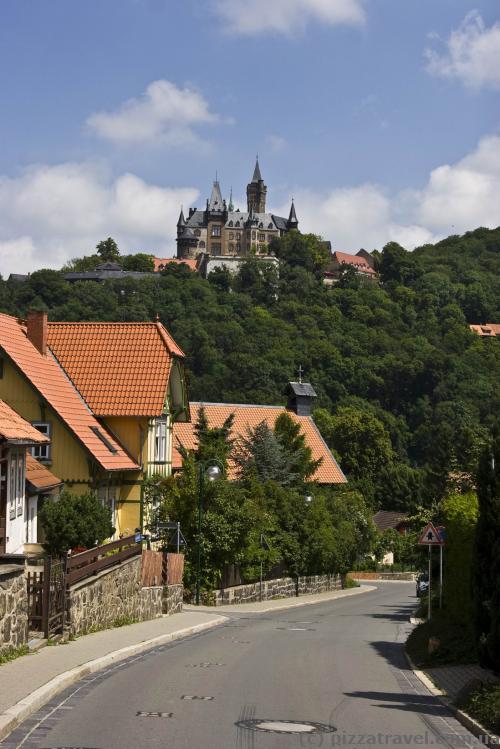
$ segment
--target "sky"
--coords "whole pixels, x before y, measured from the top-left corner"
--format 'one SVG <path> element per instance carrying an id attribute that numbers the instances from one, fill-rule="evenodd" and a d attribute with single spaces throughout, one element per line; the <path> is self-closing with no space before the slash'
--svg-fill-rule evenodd
<path id="1" fill-rule="evenodd" d="M 1 0 L 0 15 L 0 273 L 29 272 L 42 267 L 59 267 L 71 258 L 92 253 L 99 240 L 113 235 L 123 254 L 142 251 L 165 257 L 175 255 L 175 229 L 180 207 L 203 206 L 217 173 L 225 198 L 232 187 L 236 205 L 245 210 L 245 193 L 257 155 L 268 190 L 268 209 L 287 216 L 293 196 L 301 230 L 320 234 L 339 250 L 380 249 L 389 241 L 398 241 L 408 249 L 482 226 L 493 228 L 500 224 L 500 2 L 494 0 L 140 0 Z"/>

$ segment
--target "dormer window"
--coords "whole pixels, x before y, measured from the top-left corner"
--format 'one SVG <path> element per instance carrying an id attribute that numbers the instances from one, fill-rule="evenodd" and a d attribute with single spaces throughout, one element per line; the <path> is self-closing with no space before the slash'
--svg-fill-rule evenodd
<path id="1" fill-rule="evenodd" d="M 31 453 L 34 458 L 41 462 L 51 462 L 51 442 L 48 443 L 36 445 L 31 448 Z M 51 439 L 51 424 L 48 422 L 36 421 L 31 423 L 37 430 L 50 439 Z"/>

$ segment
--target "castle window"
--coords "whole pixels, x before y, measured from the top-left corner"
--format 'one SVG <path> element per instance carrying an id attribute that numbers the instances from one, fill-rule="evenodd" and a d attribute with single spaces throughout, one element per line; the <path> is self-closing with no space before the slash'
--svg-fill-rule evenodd
<path id="1" fill-rule="evenodd" d="M 261 242 L 265 242 L 266 238 L 266 237 L 265 233 L 259 233 L 258 237 L 258 241 Z"/>
<path id="2" fill-rule="evenodd" d="M 196 237 L 200 237 L 201 235 L 201 231 L 199 229 L 195 229 L 197 230 L 194 230 L 194 234 Z"/>
<path id="3" fill-rule="evenodd" d="M 217 243 L 213 243 L 211 246 L 211 251 L 212 255 L 220 255 L 221 253 L 221 244 Z"/>
<path id="4" fill-rule="evenodd" d="M 205 248 L 205 242 L 201 240 L 198 244 L 199 248 Z"/>
<path id="5" fill-rule="evenodd" d="M 258 248 L 259 253 L 264 254 L 266 250 L 266 245 L 260 244 L 259 243 Z"/>
<path id="6" fill-rule="evenodd" d="M 229 243 L 228 248 L 228 250 L 230 254 L 234 253 L 234 245 L 233 243 Z"/>
<path id="7" fill-rule="evenodd" d="M 264 226 L 262 222 L 259 223 L 259 228 L 264 228 Z"/>
<path id="8" fill-rule="evenodd" d="M 252 231 L 252 239 L 256 239 L 256 232 L 254 231 Z"/>
<path id="9" fill-rule="evenodd" d="M 240 226 L 240 222 L 238 221 L 237 220 L 235 226 L 238 227 Z"/>
<path id="10" fill-rule="evenodd" d="M 236 245 L 236 253 L 239 254 L 241 253 L 241 245 L 242 244 L 238 243 Z"/>
<path id="11" fill-rule="evenodd" d="M 211 236 L 214 237 L 220 237 L 221 235 L 221 226 L 219 225 L 212 225 Z"/>
<path id="12" fill-rule="evenodd" d="M 234 239 L 234 232 L 229 232 L 229 238 L 230 240 Z"/>
<path id="13" fill-rule="evenodd" d="M 269 229 L 273 229 L 274 227 L 272 223 L 269 223 L 268 228 Z"/>
<path id="14" fill-rule="evenodd" d="M 229 227 L 233 227 L 233 221 L 229 221 L 228 225 Z"/>

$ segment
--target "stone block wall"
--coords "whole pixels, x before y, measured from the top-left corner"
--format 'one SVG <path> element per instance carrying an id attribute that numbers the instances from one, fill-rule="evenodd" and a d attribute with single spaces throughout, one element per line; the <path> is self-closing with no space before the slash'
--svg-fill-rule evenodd
<path id="1" fill-rule="evenodd" d="M 356 571 L 347 573 L 349 577 L 355 580 L 383 580 L 406 581 L 415 581 L 417 573 L 413 572 L 357 572 Z"/>
<path id="2" fill-rule="evenodd" d="M 12 647 L 16 648 L 26 644 L 28 640 L 28 608 L 26 579 L 24 573 L 24 568 L 16 565 L 0 565 L 0 653 Z"/>
<path id="3" fill-rule="evenodd" d="M 291 578 L 282 578 L 262 582 L 262 598 L 259 582 L 245 585 L 241 585 L 214 591 L 212 602 L 216 606 L 255 602 L 282 598 L 295 597 L 296 595 L 313 594 L 342 589 L 342 579 L 340 575 L 324 575 L 307 577 Z"/>
<path id="4" fill-rule="evenodd" d="M 141 557 L 135 557 L 112 569 L 78 583 L 69 590 L 67 602 L 67 623 L 70 634 L 76 635 L 111 627 L 131 621 L 144 621 L 160 617 L 165 613 L 175 613 L 180 608 L 173 604 L 165 604 L 164 599 L 175 600 L 178 593 L 162 586 L 143 588 L 141 581 Z"/>
<path id="5" fill-rule="evenodd" d="M 163 613 L 171 615 L 171 614 L 182 613 L 184 588 L 182 584 L 175 585 L 169 585 L 164 587 L 163 604 Z"/>

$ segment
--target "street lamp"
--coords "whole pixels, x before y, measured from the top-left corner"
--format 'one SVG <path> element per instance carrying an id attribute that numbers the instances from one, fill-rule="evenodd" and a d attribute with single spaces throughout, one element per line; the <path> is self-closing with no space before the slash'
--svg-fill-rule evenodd
<path id="1" fill-rule="evenodd" d="M 212 460 L 199 463 L 199 485 L 198 508 L 198 533 L 197 556 L 196 594 L 196 605 L 200 605 L 201 569 L 201 546 L 202 524 L 202 515 L 204 495 L 205 481 L 213 482 L 219 479 L 223 475 L 224 471 L 222 464 L 217 460 Z"/>
<path id="2" fill-rule="evenodd" d="M 306 505 L 310 505 L 312 503 L 313 499 L 313 495 L 309 493 L 307 494 L 306 494 L 304 498 Z"/>

